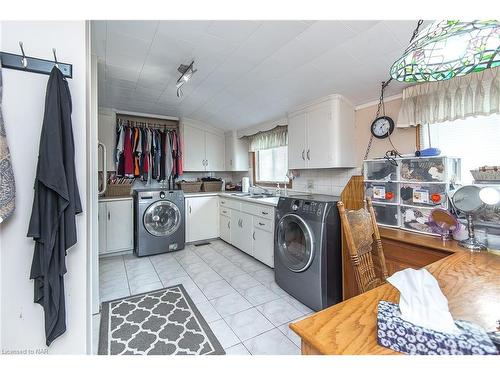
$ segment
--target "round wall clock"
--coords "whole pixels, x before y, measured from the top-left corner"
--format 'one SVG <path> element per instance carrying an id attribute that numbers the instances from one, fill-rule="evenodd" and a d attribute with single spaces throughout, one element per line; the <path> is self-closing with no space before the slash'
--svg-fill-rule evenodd
<path id="1" fill-rule="evenodd" d="M 371 127 L 371 133 L 372 133 L 374 137 L 381 139 L 388 137 L 393 132 L 394 128 L 394 122 L 390 117 L 386 116 L 382 116 L 377 118 L 372 122 Z"/>

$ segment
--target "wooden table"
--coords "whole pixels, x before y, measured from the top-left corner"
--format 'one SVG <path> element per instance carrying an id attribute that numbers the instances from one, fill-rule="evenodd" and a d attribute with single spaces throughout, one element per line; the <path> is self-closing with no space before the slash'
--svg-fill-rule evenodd
<path id="1" fill-rule="evenodd" d="M 400 354 L 377 344 L 377 330 L 376 326 L 378 301 L 383 300 L 398 303 L 399 299 L 399 292 L 391 285 L 387 283 L 381 286 L 326 309 L 298 322 L 290 324 L 290 328 L 302 338 L 302 354 Z M 466 250 L 457 250 L 450 255 L 425 267 L 430 272 L 435 276 L 443 292 L 448 299 L 450 311 L 454 319 L 468 320 L 481 326 L 488 331 L 494 330 L 496 326 L 496 321 L 500 319 L 500 256 L 488 252 L 472 253 Z"/>

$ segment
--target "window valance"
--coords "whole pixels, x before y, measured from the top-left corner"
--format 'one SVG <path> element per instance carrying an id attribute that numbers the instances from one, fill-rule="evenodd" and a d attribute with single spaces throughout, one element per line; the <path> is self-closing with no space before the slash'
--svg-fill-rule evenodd
<path id="1" fill-rule="evenodd" d="M 500 113 L 500 79 L 499 68 L 491 68 L 478 73 L 472 73 L 462 77 L 457 77 L 446 81 L 432 82 L 417 85 L 406 88 L 403 92 L 403 98 L 397 122 L 397 127 L 404 127 L 415 126 L 419 124 L 438 123 L 460 119 L 464 119 L 471 116 L 488 115 Z"/>
<path id="2" fill-rule="evenodd" d="M 288 133 L 287 126 L 279 126 L 267 131 L 259 132 L 249 137 L 249 147 L 250 151 L 255 151 L 284 146 L 288 145 Z"/>

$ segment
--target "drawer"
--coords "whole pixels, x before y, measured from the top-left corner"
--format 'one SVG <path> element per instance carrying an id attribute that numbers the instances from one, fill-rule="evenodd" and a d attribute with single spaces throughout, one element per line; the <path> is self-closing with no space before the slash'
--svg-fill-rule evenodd
<path id="1" fill-rule="evenodd" d="M 376 218 L 377 223 L 383 225 L 397 227 L 395 226 L 399 226 L 399 207 L 396 205 L 373 203 L 373 207 Z"/>
<path id="2" fill-rule="evenodd" d="M 364 162 L 364 176 L 365 180 L 373 180 L 384 181 L 391 180 L 395 181 L 398 180 L 398 166 L 392 164 L 386 159 L 378 159 L 376 160 L 368 160 Z"/>
<path id="3" fill-rule="evenodd" d="M 401 228 L 427 234 L 438 235 L 434 233 L 428 223 L 430 214 L 433 208 L 416 207 L 406 206 L 401 205 Z"/>
<path id="4" fill-rule="evenodd" d="M 269 219 L 274 219 L 274 207 L 265 205 L 246 203 L 246 202 L 241 204 L 241 210 L 250 214 L 264 218 Z"/>
<path id="5" fill-rule="evenodd" d="M 254 217 L 253 221 L 254 223 L 254 227 L 268 232 L 273 233 L 274 229 L 274 221 L 257 217 Z"/>
<path id="6" fill-rule="evenodd" d="M 460 181 L 460 159 L 444 157 L 422 157 L 420 158 L 412 158 L 402 159 L 401 162 L 400 171 L 401 181 L 416 182 L 435 182 Z"/>
<path id="7" fill-rule="evenodd" d="M 399 199 L 399 194 L 398 183 L 392 182 L 365 182 L 365 196 L 371 198 L 375 202 L 398 203 Z"/>
<path id="8" fill-rule="evenodd" d="M 219 211 L 220 215 L 226 216 L 229 217 L 231 216 L 231 209 L 226 207 L 220 207 Z"/>
<path id="9" fill-rule="evenodd" d="M 229 199 L 224 197 L 220 197 L 219 201 L 220 203 L 220 207 L 224 207 L 226 208 L 240 210 L 241 203 L 238 201 L 233 199 Z"/>
<path id="10" fill-rule="evenodd" d="M 447 184 L 411 183 L 401 183 L 400 188 L 400 196 L 401 198 L 400 203 L 404 205 L 408 205 L 426 207 L 435 207 L 448 208 L 447 191 Z"/>

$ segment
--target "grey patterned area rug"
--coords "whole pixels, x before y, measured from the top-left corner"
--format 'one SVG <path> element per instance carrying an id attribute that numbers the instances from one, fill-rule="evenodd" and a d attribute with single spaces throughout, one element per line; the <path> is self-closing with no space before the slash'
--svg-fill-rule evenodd
<path id="1" fill-rule="evenodd" d="M 103 303 L 102 308 L 98 354 L 110 355 L 131 354 L 160 355 L 192 355 L 225 354 L 224 350 L 182 285 L 177 285 L 171 287 Z"/>

